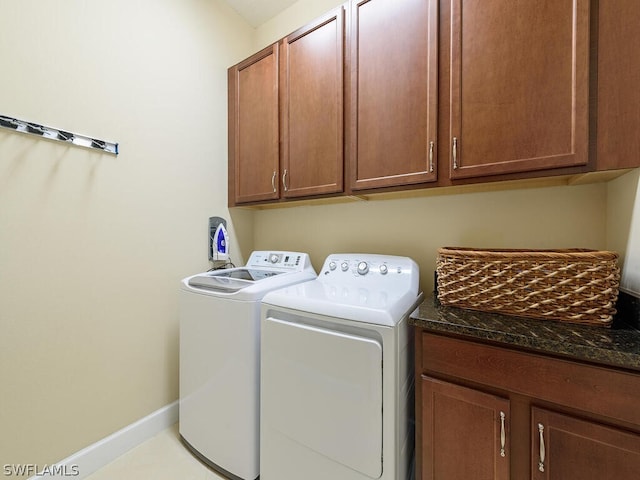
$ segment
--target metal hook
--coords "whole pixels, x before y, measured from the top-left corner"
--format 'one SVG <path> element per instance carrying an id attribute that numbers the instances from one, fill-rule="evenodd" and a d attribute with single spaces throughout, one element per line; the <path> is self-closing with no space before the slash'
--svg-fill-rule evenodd
<path id="1" fill-rule="evenodd" d="M 0 116 L 0 126 L 7 128 L 17 129 L 18 128 L 18 124 L 16 120 L 10 117 Z"/>
<path id="2" fill-rule="evenodd" d="M 58 137 L 60 140 L 67 141 L 73 141 L 74 136 L 72 133 L 59 130 L 58 133 Z"/>
<path id="3" fill-rule="evenodd" d="M 28 132 L 33 134 L 44 135 L 45 131 L 44 127 L 38 124 L 30 123 L 26 123 L 26 127 Z"/>
<path id="4" fill-rule="evenodd" d="M 106 146 L 106 142 L 95 139 L 91 139 L 91 146 L 94 148 L 96 148 L 104 150 Z"/>

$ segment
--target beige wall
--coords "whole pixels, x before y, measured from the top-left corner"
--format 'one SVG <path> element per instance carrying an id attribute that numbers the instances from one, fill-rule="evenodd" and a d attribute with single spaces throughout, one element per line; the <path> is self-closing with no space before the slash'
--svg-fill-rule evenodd
<path id="1" fill-rule="evenodd" d="M 622 254 L 621 264 L 622 268 L 621 289 L 640 298 L 640 168 L 635 170 L 609 183 L 607 187 L 607 244 L 609 248 Z"/>
<path id="2" fill-rule="evenodd" d="M 456 246 L 509 248 L 564 248 L 575 247 L 605 249 L 606 184 L 580 186 L 543 188 L 460 194 L 408 199 L 362 201 L 336 205 L 304 206 L 255 212 L 255 249 L 284 249 L 310 252 L 314 266 L 319 269 L 328 254 L 340 252 L 360 252 L 390 254 L 411 256 L 421 267 L 421 287 L 426 292 L 432 291 L 437 249 L 442 246 Z"/>
<path id="3" fill-rule="evenodd" d="M 334 0 L 299 0 L 274 18 L 267 21 L 256 29 L 254 35 L 253 40 L 254 50 L 257 51 L 280 39 L 337 6 L 345 3 L 344 1 Z"/>
<path id="4" fill-rule="evenodd" d="M 62 459 L 178 398 L 178 334 L 177 297 L 179 278 L 209 268 L 206 252 L 207 218 L 213 215 L 227 216 L 227 68 L 252 52 L 252 30 L 222 0 L 115 0 L 96 2 L 77 0 L 0 0 L 0 114 L 120 142 L 121 154 L 116 157 L 0 129 L 0 443 L 0 463 L 49 463 Z M 233 212 L 245 238 L 251 238 L 251 213 Z M 233 260 L 243 261 L 238 245 L 250 251 L 251 244 L 234 241 Z"/>

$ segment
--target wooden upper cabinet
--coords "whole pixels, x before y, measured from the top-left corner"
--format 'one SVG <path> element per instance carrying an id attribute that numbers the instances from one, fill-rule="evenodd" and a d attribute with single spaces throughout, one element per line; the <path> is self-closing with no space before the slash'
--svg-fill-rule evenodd
<path id="1" fill-rule="evenodd" d="M 344 23 L 344 9 L 341 7 L 283 39 L 280 60 L 281 82 L 282 148 L 282 185 L 284 197 L 294 197 L 341 192 L 343 188 L 343 164 L 344 160 L 343 117 Z"/>
<path id="2" fill-rule="evenodd" d="M 357 190 L 431 182 L 437 179 L 436 164 L 437 146 L 438 0 L 355 0 L 351 2 L 350 54 L 348 63 L 349 89 L 347 142 L 351 190 Z"/>
<path id="3" fill-rule="evenodd" d="M 597 2 L 593 0 L 349 0 L 345 7 L 338 8 L 229 69 L 229 206 L 315 196 L 414 188 L 640 167 L 640 88 L 640 61 L 636 51 L 640 38 L 640 0 Z"/>
<path id="4" fill-rule="evenodd" d="M 450 0 L 450 127 L 449 144 L 450 177 L 454 179 L 585 165 L 589 155 L 589 76 L 590 0 Z"/>
<path id="5" fill-rule="evenodd" d="M 279 159 L 278 60 L 279 50 L 277 43 L 261 51 L 228 70 L 229 108 L 229 204 L 243 203 L 275 199 L 279 198 Z"/>
<path id="6" fill-rule="evenodd" d="M 639 53 L 640 39 L 640 2 L 635 0 L 599 1 L 598 12 L 599 17 L 598 38 L 598 98 L 597 169 L 601 170 L 636 167 L 640 167 L 640 88 L 640 57 Z"/>

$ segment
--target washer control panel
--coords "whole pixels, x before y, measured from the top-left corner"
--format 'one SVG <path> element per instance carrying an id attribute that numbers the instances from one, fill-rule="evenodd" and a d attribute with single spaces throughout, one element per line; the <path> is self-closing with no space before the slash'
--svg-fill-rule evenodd
<path id="1" fill-rule="evenodd" d="M 289 271 L 302 271 L 311 264 L 307 253 L 296 252 L 274 251 L 253 251 L 247 263 L 246 267 L 253 268 L 268 268 Z"/>

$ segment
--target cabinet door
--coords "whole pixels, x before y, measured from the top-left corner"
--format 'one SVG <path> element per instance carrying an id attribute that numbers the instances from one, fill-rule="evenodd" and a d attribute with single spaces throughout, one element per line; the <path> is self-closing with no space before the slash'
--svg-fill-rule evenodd
<path id="1" fill-rule="evenodd" d="M 350 85 L 348 141 L 351 189 L 356 190 L 436 181 L 437 129 L 437 61 L 438 9 L 437 0 L 354 0 L 351 5 L 351 44 L 349 64 Z"/>
<path id="2" fill-rule="evenodd" d="M 273 45 L 261 51 L 229 70 L 229 156 L 230 160 L 229 177 L 229 204 L 275 199 L 279 197 L 278 177 L 279 173 L 279 130 L 278 107 L 278 45 Z"/>
<path id="3" fill-rule="evenodd" d="M 284 197 L 295 197 L 340 192 L 343 188 L 343 130 L 344 9 L 340 7 L 317 21 L 295 32 L 283 40 L 281 56 L 281 79 L 283 158 L 282 188 Z"/>
<path id="4" fill-rule="evenodd" d="M 535 480 L 541 479 L 563 480 L 602 479 L 631 480 L 637 479 L 640 471 L 640 435 L 629 433 L 588 421 L 578 419 L 543 409 L 533 407 L 532 412 L 532 453 L 531 478 Z"/>
<path id="5" fill-rule="evenodd" d="M 589 53 L 589 0 L 450 0 L 451 9 L 450 106 L 450 175 L 452 179 L 529 171 L 586 164 L 588 159 Z"/>
<path id="6" fill-rule="evenodd" d="M 638 132 L 640 125 L 640 90 L 637 86 L 640 82 L 640 57 L 637 52 L 640 41 L 640 2 L 636 0 L 619 0 L 615 2 L 599 1 L 598 10 L 599 21 L 598 32 L 598 93 L 597 170 L 640 167 L 640 136 Z"/>
<path id="7" fill-rule="evenodd" d="M 506 399 L 468 388 L 422 376 L 422 461 L 422 480 L 440 480 L 463 479 L 486 480 L 508 480 L 510 475 L 509 460 L 509 433 L 510 403 Z"/>

